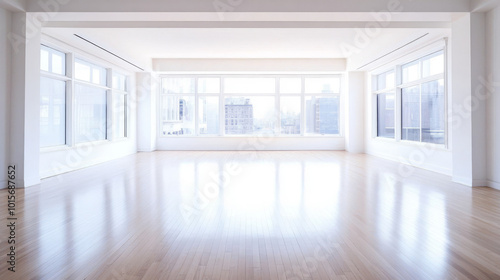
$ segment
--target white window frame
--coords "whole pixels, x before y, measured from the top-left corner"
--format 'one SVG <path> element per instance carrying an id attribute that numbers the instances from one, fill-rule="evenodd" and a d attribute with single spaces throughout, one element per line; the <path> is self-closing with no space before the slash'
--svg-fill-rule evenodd
<path id="1" fill-rule="evenodd" d="M 160 83 L 158 89 L 158 102 L 157 109 L 159 121 L 157 127 L 157 134 L 159 138 L 198 137 L 213 137 L 235 138 L 242 137 L 256 137 L 252 134 L 246 135 L 225 135 L 224 102 L 226 97 L 237 96 L 259 97 L 260 96 L 273 96 L 275 99 L 275 111 L 277 114 L 273 137 L 291 138 L 296 137 L 305 137 L 338 138 L 342 138 L 344 134 L 344 116 L 343 95 L 345 80 L 344 82 L 345 74 L 338 72 L 328 74 L 160 74 Z M 195 97 L 195 133 L 191 135 L 162 135 L 162 114 L 161 101 L 163 96 L 191 96 Z M 306 96 L 318 96 L 333 97 L 337 96 L 339 100 L 339 134 L 311 134 L 305 133 L 306 129 L 305 100 Z M 219 133 L 216 135 L 207 135 L 199 133 L 199 111 L 198 104 L 200 96 L 219 96 Z M 280 99 L 281 96 L 286 97 L 291 96 L 300 97 L 301 101 L 301 134 L 281 134 Z M 274 93 L 242 93 L 234 94 L 225 92 L 224 83 L 225 78 L 275 78 L 275 89 Z M 305 93 L 305 78 L 328 78 L 331 77 L 340 78 L 340 93 Z M 163 94 L 163 78 L 194 78 L 195 86 L 195 93 L 171 94 Z M 220 78 L 220 89 L 219 93 L 198 93 L 198 78 Z M 292 94 L 288 93 L 280 94 L 280 78 L 301 78 L 301 93 Z"/>
<path id="2" fill-rule="evenodd" d="M 445 120 L 444 133 L 444 144 L 438 144 L 421 141 L 423 135 L 420 135 L 420 141 L 402 140 L 402 92 L 403 88 L 421 85 L 425 83 L 442 79 L 444 80 L 444 102 L 445 106 L 444 111 L 445 115 L 443 119 L 447 120 L 448 114 L 448 50 L 447 37 L 424 47 L 390 63 L 391 67 L 385 67 L 377 69 L 371 72 L 372 88 L 372 137 L 378 140 L 382 140 L 403 143 L 411 145 L 431 145 L 440 148 L 449 149 L 449 133 L 448 122 Z M 386 90 L 377 91 L 375 78 L 379 75 L 392 70 L 395 71 L 395 100 L 395 138 L 377 137 L 377 94 Z M 421 59 L 440 51 L 443 51 L 444 61 L 444 69 L 443 73 L 437 74 L 422 78 L 422 74 Z M 420 79 L 405 83 L 402 82 L 402 66 L 415 61 L 419 59 L 420 69 Z M 422 120 L 420 115 L 420 121 Z"/>
<path id="3" fill-rule="evenodd" d="M 70 47 L 62 47 L 60 44 L 51 42 L 54 40 L 47 40 L 43 39 L 41 45 L 55 50 L 65 54 L 65 75 L 54 74 L 40 69 L 40 76 L 60 80 L 66 82 L 66 144 L 57 146 L 45 147 L 40 147 L 40 152 L 51 152 L 91 144 L 107 143 L 109 142 L 127 140 L 129 139 L 130 123 L 130 113 L 128 109 L 128 103 L 130 99 L 130 76 L 116 69 L 116 67 L 110 63 L 102 62 L 87 56 L 76 52 Z M 106 112 L 107 118 L 106 139 L 102 140 L 92 141 L 80 143 L 76 143 L 74 130 L 76 121 L 75 114 L 75 107 L 74 88 L 76 84 L 98 88 L 106 90 Z M 103 68 L 106 72 L 106 78 L 105 85 L 98 84 L 81 80 L 75 79 L 75 62 L 77 59 L 89 64 Z M 113 122 L 113 96 L 117 94 L 122 94 L 126 95 L 126 100 L 125 109 L 126 113 L 125 130 L 125 137 L 114 137 L 114 132 L 112 128 L 109 124 Z M 114 71 L 125 76 L 126 82 L 126 87 L 125 91 L 117 90 L 112 88 L 111 78 Z M 109 67 L 104 66 L 105 64 Z"/>

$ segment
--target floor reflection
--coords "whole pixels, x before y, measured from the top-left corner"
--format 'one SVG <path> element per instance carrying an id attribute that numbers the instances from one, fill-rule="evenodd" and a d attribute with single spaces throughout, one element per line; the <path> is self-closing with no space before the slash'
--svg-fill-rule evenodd
<path id="1" fill-rule="evenodd" d="M 415 176 L 403 178 L 397 174 L 397 164 L 361 155 L 352 155 L 342 152 L 160 152 L 132 156 L 119 161 L 66 174 L 59 179 L 46 179 L 40 187 L 29 190 L 24 197 L 22 216 L 24 223 L 19 233 L 22 244 L 19 253 L 24 266 L 32 268 L 18 275 L 23 278 L 80 279 L 82 275 L 90 279 L 113 278 L 124 273 L 140 279 L 147 271 L 154 280 L 164 275 L 184 278 L 202 272 L 211 279 L 228 278 L 234 270 L 247 276 L 261 273 L 264 279 L 274 279 L 295 269 L 308 259 L 314 267 L 301 272 L 301 277 L 323 279 L 322 275 L 384 277 L 395 279 L 445 279 L 464 274 L 455 267 L 474 269 L 476 278 L 500 275 L 494 262 L 500 258 L 499 194 L 488 190 L 466 190 L 453 183 L 444 184 L 446 179 L 427 171 L 418 171 Z M 474 253 L 468 254 L 469 249 L 488 254 L 488 258 L 478 257 Z"/>

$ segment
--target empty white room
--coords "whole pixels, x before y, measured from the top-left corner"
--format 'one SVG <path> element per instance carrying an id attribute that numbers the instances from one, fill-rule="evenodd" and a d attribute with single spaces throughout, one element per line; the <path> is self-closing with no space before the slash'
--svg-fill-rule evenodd
<path id="1" fill-rule="evenodd" d="M 0 0 L 0 279 L 484 279 L 500 279 L 500 12 L 499 0 L 274 0 L 162 0 Z"/>

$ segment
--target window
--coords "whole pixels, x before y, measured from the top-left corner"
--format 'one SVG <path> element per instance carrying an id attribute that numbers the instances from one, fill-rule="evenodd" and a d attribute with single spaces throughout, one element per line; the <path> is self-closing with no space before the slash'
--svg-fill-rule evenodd
<path id="1" fill-rule="evenodd" d="M 98 85 L 106 86 L 106 75 L 107 77 L 106 69 L 104 68 L 79 59 L 75 59 L 75 79 L 91 83 Z"/>
<path id="2" fill-rule="evenodd" d="M 387 138 L 395 138 L 395 97 L 394 93 L 381 93 L 377 95 L 377 136 Z"/>
<path id="3" fill-rule="evenodd" d="M 232 75 L 211 76 L 207 75 L 183 76 L 173 75 L 162 77 L 160 100 L 160 136 L 217 136 L 258 135 L 262 134 L 298 136 L 317 135 L 340 135 L 340 105 L 341 77 L 337 75 L 313 75 L 309 76 L 291 75 L 276 76 L 270 75 L 250 75 L 246 76 Z"/>
<path id="4" fill-rule="evenodd" d="M 40 101 L 40 143 L 41 147 L 57 146 L 66 144 L 66 95 L 66 83 L 60 80 L 41 77 L 40 90 L 41 90 Z"/>
<path id="5" fill-rule="evenodd" d="M 402 119 L 402 140 L 415 141 L 438 144 L 445 144 L 445 100 L 444 77 L 444 51 L 439 51 L 402 66 L 403 72 L 403 79 L 401 95 L 402 103 L 401 111 Z M 405 82 L 412 82 L 418 85 L 406 86 Z M 407 75 L 405 80 L 405 68 Z"/>
<path id="6" fill-rule="evenodd" d="M 40 51 L 41 58 L 40 63 L 40 69 L 47 72 L 60 75 L 66 75 L 66 65 L 65 53 L 56 50 L 42 45 Z"/>
<path id="7" fill-rule="evenodd" d="M 107 135 L 107 103 L 106 90 L 85 85 L 75 84 L 75 115 L 76 119 L 75 126 L 75 131 L 76 143 L 81 143 L 93 141 L 105 140 Z"/>
<path id="8" fill-rule="evenodd" d="M 42 45 L 40 49 L 40 68 L 41 72 L 40 85 L 40 147 L 46 147 L 66 145 L 66 80 L 65 76 L 66 72 L 66 54 L 49 47 Z"/>
<path id="9" fill-rule="evenodd" d="M 113 109 L 112 107 L 113 114 L 113 118 L 112 122 L 113 128 L 113 135 L 114 139 L 117 139 L 127 137 L 127 99 L 128 95 L 126 89 L 127 91 L 127 76 L 117 73 L 112 73 L 112 87 Z"/>
<path id="10" fill-rule="evenodd" d="M 374 78 L 375 85 L 377 109 L 377 136 L 385 138 L 395 138 L 395 93 L 394 95 L 395 87 L 395 71 L 391 70 L 378 75 Z"/>
<path id="11" fill-rule="evenodd" d="M 376 96 L 377 118 L 377 137 L 395 138 L 396 132 L 401 132 L 400 140 L 423 142 L 438 144 L 445 144 L 445 86 L 444 73 L 445 67 L 444 50 L 430 54 L 400 66 L 396 65 L 395 69 L 378 75 L 374 77 L 374 88 Z M 401 116 L 400 130 L 396 131 L 395 115 Z M 401 82 L 396 84 L 395 73 L 401 77 Z M 394 110 L 400 106 L 400 112 Z M 400 98 L 394 93 L 400 93 Z"/>
<path id="12" fill-rule="evenodd" d="M 300 96 L 285 96 L 280 98 L 280 104 L 281 126 L 281 134 L 288 135 L 300 135 L 301 131 L 301 100 Z"/>
<path id="13" fill-rule="evenodd" d="M 224 101 L 225 134 L 230 135 L 241 135 L 264 134 L 274 134 L 274 130 L 275 120 L 274 116 L 275 112 L 275 100 L 273 96 L 237 96 L 233 97 L 226 97 Z"/>
<path id="14" fill-rule="evenodd" d="M 127 137 L 128 106 L 128 80 L 127 76 L 106 68 L 81 59 L 66 60 L 66 53 L 41 45 L 40 52 L 40 148 L 66 145 L 72 147 L 76 144 L 95 141 L 120 139 Z M 74 70 L 73 75 L 67 75 L 66 67 Z M 111 77 L 108 85 L 108 76 Z M 72 101 L 66 104 L 66 100 Z"/>

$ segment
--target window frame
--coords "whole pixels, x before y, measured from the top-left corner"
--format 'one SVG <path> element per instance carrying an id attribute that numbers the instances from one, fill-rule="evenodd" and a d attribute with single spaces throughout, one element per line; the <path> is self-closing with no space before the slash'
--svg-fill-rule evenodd
<path id="1" fill-rule="evenodd" d="M 44 77 L 64 81 L 66 84 L 66 116 L 65 120 L 66 124 L 65 128 L 66 142 L 64 145 L 45 147 L 40 147 L 40 152 L 50 152 L 68 149 L 86 145 L 95 145 L 101 143 L 129 140 L 130 122 L 129 102 L 130 98 L 130 75 L 125 73 L 116 66 L 103 60 L 97 59 L 76 51 L 71 47 L 54 42 L 48 38 L 41 41 L 40 48 L 49 48 L 65 54 L 65 75 L 56 74 L 41 69 L 41 65 L 39 65 L 40 71 L 40 77 Z M 77 84 L 106 90 L 106 139 L 100 140 L 77 143 L 75 136 L 76 119 L 75 114 L 76 105 L 75 102 L 75 86 Z M 100 84 L 80 80 L 75 78 L 75 67 L 77 59 L 87 64 L 94 65 L 104 70 L 107 78 Z M 109 125 L 114 123 L 113 98 L 117 95 L 121 96 L 125 95 L 124 114 L 125 122 L 124 127 L 125 133 L 125 137 L 115 137 L 114 126 Z M 113 89 L 112 84 L 113 73 L 117 73 L 125 76 L 125 91 Z"/>
<path id="2" fill-rule="evenodd" d="M 390 67 L 381 68 L 371 72 L 372 106 L 372 138 L 379 140 L 384 140 L 397 142 L 405 144 L 416 145 L 432 145 L 436 147 L 441 147 L 445 149 L 449 149 L 449 130 L 447 121 L 444 122 L 444 144 L 439 144 L 422 141 L 422 133 L 420 133 L 420 141 L 406 140 L 402 140 L 402 116 L 402 93 L 403 89 L 415 86 L 419 86 L 421 88 L 423 84 L 434 81 L 444 80 L 444 120 L 448 119 L 448 45 L 445 37 L 444 43 L 431 45 L 409 54 L 402 58 L 390 64 Z M 377 129 L 378 122 L 377 101 L 377 94 L 391 91 L 386 89 L 382 90 L 377 90 L 377 76 L 391 71 L 395 71 L 395 85 L 392 92 L 395 93 L 395 138 L 379 137 Z M 443 52 L 443 73 L 436 74 L 423 77 L 423 69 L 422 64 L 423 60 L 439 52 Z M 413 63 L 418 60 L 420 78 L 410 82 L 403 83 L 403 74 L 402 69 L 404 65 Z M 420 112 L 420 128 L 421 130 L 422 117 Z M 422 106 L 420 101 L 420 111 L 422 110 Z"/>
<path id="3" fill-rule="evenodd" d="M 162 121 L 163 114 L 160 101 L 157 106 L 158 118 L 159 120 L 157 137 L 161 138 L 194 137 L 198 138 L 209 137 L 237 138 L 240 137 L 254 137 L 258 135 L 250 134 L 234 135 L 225 133 L 224 103 L 225 97 L 235 97 L 240 96 L 247 97 L 274 97 L 275 102 L 274 107 L 274 111 L 277 116 L 274 123 L 273 137 L 289 138 L 298 137 L 315 137 L 338 138 L 344 137 L 344 117 L 343 94 L 345 82 L 345 75 L 341 72 L 334 72 L 325 74 L 243 74 L 235 73 L 213 74 L 186 74 L 164 73 L 159 75 L 160 82 L 158 93 L 158 100 L 161 100 L 164 95 L 175 96 L 195 96 L 195 133 L 191 135 L 162 135 Z M 305 96 L 324 96 L 331 97 L 338 96 L 339 104 L 339 118 L 338 122 L 339 134 L 311 134 L 305 133 Z M 213 134 L 199 134 L 199 96 L 219 96 L 219 132 L 217 135 Z M 226 93 L 224 87 L 224 78 L 256 78 L 274 78 L 275 89 L 274 93 Z M 280 97 L 300 97 L 301 107 L 300 126 L 301 134 L 282 134 L 281 131 Z M 305 93 L 305 78 L 328 78 L 330 77 L 338 78 L 340 83 L 340 93 Z M 163 78 L 194 78 L 195 87 L 195 93 L 185 94 L 167 94 L 163 93 Z M 198 93 L 198 78 L 220 78 L 220 89 L 219 93 Z M 301 93 L 280 93 L 280 78 L 301 78 Z"/>

